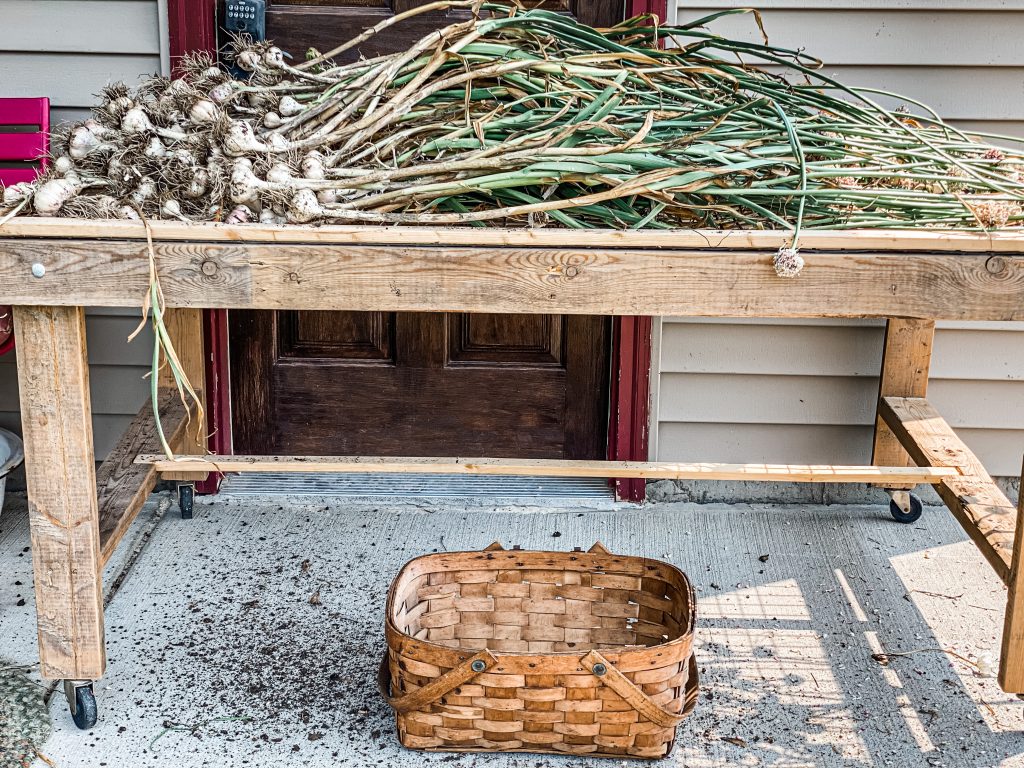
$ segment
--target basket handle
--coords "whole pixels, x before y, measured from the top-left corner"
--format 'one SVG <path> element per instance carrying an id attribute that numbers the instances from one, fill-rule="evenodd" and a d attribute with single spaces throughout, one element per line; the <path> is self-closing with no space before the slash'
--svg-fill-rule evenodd
<path id="1" fill-rule="evenodd" d="M 632 682 L 602 655 L 596 651 L 592 651 L 581 660 L 581 664 L 596 676 L 646 719 L 662 727 L 675 727 L 688 716 L 696 704 L 698 688 L 698 671 L 695 658 L 691 653 L 689 660 L 687 683 L 683 710 L 679 713 L 669 712 L 658 705 L 642 690 Z"/>
<path id="2" fill-rule="evenodd" d="M 491 667 L 497 660 L 490 651 L 485 650 L 465 660 L 458 666 L 450 670 L 423 687 L 402 696 L 391 697 L 391 684 L 392 680 L 388 660 L 388 651 L 384 654 L 378 672 L 378 687 L 387 704 L 398 713 L 402 713 L 422 709 Z"/>

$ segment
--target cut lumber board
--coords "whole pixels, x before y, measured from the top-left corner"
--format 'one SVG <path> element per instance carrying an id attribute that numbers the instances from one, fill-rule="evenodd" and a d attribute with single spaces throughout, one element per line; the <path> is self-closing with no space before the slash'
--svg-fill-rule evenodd
<path id="1" fill-rule="evenodd" d="M 138 463 L 152 466 L 160 473 L 177 471 L 264 472 L 351 473 L 372 472 L 401 474 L 408 473 L 578 477 L 781 481 L 812 483 L 835 482 L 889 482 L 938 483 L 957 474 L 955 469 L 942 468 L 811 465 L 640 462 L 622 461 L 525 460 L 482 458 L 408 458 L 284 456 L 179 456 L 172 460 L 160 455 L 151 454 L 138 456 Z"/>
<path id="2" fill-rule="evenodd" d="M 18 306 L 13 311 L 19 339 L 16 349 L 24 446 L 41 675 L 45 678 L 88 680 L 99 678 L 106 668 L 101 561 L 84 309 L 79 307 Z"/>
<path id="3" fill-rule="evenodd" d="M 202 394 L 206 389 L 205 381 L 206 367 L 204 356 L 204 343 L 202 310 L 186 308 L 170 308 L 165 311 L 164 322 L 184 374 L 202 401 Z M 178 449 L 187 454 L 201 454 L 207 452 L 207 430 L 204 413 L 201 419 L 198 413 L 193 412 L 187 431 Z M 168 480 L 192 481 L 205 479 L 205 474 L 188 473 L 172 474 L 163 476 Z M 176 387 L 170 367 L 165 364 L 161 370 L 160 387 Z"/>
<path id="4" fill-rule="evenodd" d="M 928 401 L 922 398 L 884 397 L 880 404 L 880 415 L 918 465 L 940 468 L 956 468 L 958 475 L 943 478 L 936 488 L 939 495 L 1004 582 L 1009 580 L 1013 556 L 1017 510 L 997 486 L 981 463 Z"/>
<path id="5" fill-rule="evenodd" d="M 999 682 L 1004 691 L 1012 693 L 1024 693 L 1024 491 L 1019 496 L 1012 568 L 1008 582 L 1008 598 L 1002 638 Z M 1022 480 L 1024 480 L 1024 467 L 1022 467 Z"/>
<path id="6" fill-rule="evenodd" d="M 416 245 L 204 243 L 171 240 L 154 245 L 166 306 L 238 309 L 304 309 L 370 311 L 460 311 L 464 312 L 765 317 L 895 317 L 968 320 L 1024 320 L 1024 255 L 977 253 L 805 253 L 806 267 L 796 279 L 780 279 L 772 269 L 772 252 L 720 248 L 711 250 L 591 247 L 483 247 Z M 133 240 L 79 240 L 0 238 L 0 285 L 4 285 L 4 301 L 13 304 L 49 304 L 95 306 L 139 306 L 150 282 L 146 243 Z M 46 268 L 42 278 L 31 275 L 34 263 Z"/>
<path id="7" fill-rule="evenodd" d="M 879 399 L 890 396 L 926 398 L 935 327 L 935 322 L 931 320 L 888 319 L 887 323 L 879 385 Z M 873 445 L 872 464 L 885 466 L 907 466 L 912 462 L 909 455 L 881 417 L 876 415 L 876 421 Z"/>
<path id="8" fill-rule="evenodd" d="M 99 533 L 102 563 L 106 563 L 114 552 L 156 484 L 159 475 L 153 467 L 136 463 L 138 453 L 149 453 L 162 450 L 156 431 L 152 403 L 146 402 L 96 473 L 99 515 Z M 163 427 L 169 443 L 174 450 L 185 441 L 187 413 L 175 390 L 163 388 L 158 399 Z"/>
<path id="9" fill-rule="evenodd" d="M 711 248 L 775 250 L 790 243 L 793 234 L 785 230 L 573 230 L 553 228 L 409 227 L 335 225 L 314 227 L 302 226 L 233 225 L 171 221 L 150 221 L 154 239 L 168 241 L 392 245 L 442 244 L 487 247 L 509 246 L 667 248 L 680 249 Z M 800 240 L 801 250 L 879 250 L 945 252 L 1024 253 L 1024 231 L 979 232 L 927 229 L 872 229 L 865 230 L 803 231 Z M 145 226 L 139 221 L 69 219 L 65 218 L 17 217 L 0 227 L 0 240 L 6 237 L 126 239 L 146 240 Z"/>

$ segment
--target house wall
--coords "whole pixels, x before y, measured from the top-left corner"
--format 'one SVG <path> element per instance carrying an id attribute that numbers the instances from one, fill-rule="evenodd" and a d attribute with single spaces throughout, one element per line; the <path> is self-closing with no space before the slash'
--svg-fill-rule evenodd
<path id="1" fill-rule="evenodd" d="M 165 0 L 4 0 L 0 5 L 0 97 L 50 97 L 52 122 L 85 119 L 98 91 L 107 83 L 120 80 L 133 85 L 141 75 L 168 72 Z M 125 342 L 140 320 L 137 310 L 88 309 L 87 330 L 97 458 L 104 457 L 146 399 L 149 387 L 143 377 L 148 369 L 152 339 L 146 332 L 129 345 Z M 0 358 L 0 426 L 19 431 L 18 395 L 14 352 Z"/>
<path id="2" fill-rule="evenodd" d="M 662 318 L 656 329 L 652 454 L 661 460 L 778 461 L 863 463 L 869 457 L 884 325 L 879 321 L 705 320 Z M 926 102 L 959 125 L 991 132 L 1024 134 L 1024 52 L 1019 33 L 1024 27 L 1024 1 L 1002 0 L 996 2 L 944 0 L 758 0 L 770 42 L 825 57 L 825 71 L 849 83 L 905 93 Z M 1024 448 L 1024 323 L 939 323 L 937 332 L 929 397 L 994 475 L 1019 476 Z M 713 21 L 710 30 L 758 41 L 759 31 L 750 15 Z M 699 3 L 682 2 L 673 10 L 681 23 L 736 5 L 730 0 L 705 0 Z"/>

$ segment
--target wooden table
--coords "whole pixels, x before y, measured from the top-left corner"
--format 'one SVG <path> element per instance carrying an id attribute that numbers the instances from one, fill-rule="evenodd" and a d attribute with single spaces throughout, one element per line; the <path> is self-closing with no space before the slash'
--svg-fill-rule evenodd
<path id="1" fill-rule="evenodd" d="M 925 399 L 935 320 L 1024 320 L 1024 234 L 941 233 L 933 230 L 806 232 L 800 243 L 807 266 L 797 278 L 776 277 L 770 259 L 787 236 L 778 232 L 587 232 L 560 230 L 239 227 L 153 222 L 154 250 L 175 346 L 194 385 L 203 386 L 203 354 L 200 308 L 359 310 L 769 317 L 875 317 L 888 319 L 872 465 L 852 467 L 584 462 L 528 462 L 449 459 L 375 461 L 364 457 L 204 457 L 203 424 L 186 428 L 186 410 L 168 388 L 161 396 L 161 419 L 175 449 L 190 454 L 173 462 L 160 459 L 151 409 L 147 404 L 98 471 L 94 463 L 84 316 L 86 306 L 139 307 L 149 286 L 149 253 L 143 224 L 24 218 L 0 227 L 0 304 L 15 304 L 18 368 L 25 449 L 42 676 L 70 681 L 65 687 L 80 709 L 105 667 L 101 572 L 160 476 L 185 480 L 214 469 L 257 471 L 266 469 L 440 471 L 654 477 L 871 482 L 890 488 L 905 507 L 905 490 L 920 482 L 934 483 L 943 501 L 1009 588 L 999 680 L 1008 692 L 1024 693 L 1024 603 L 1020 511 L 1013 507 L 969 449 Z"/>

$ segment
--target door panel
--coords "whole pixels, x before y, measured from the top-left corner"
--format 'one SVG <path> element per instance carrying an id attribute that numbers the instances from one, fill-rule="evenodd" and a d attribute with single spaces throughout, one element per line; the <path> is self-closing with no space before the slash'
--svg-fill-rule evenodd
<path id="1" fill-rule="evenodd" d="M 395 313 L 361 312 L 296 311 L 279 313 L 280 341 L 280 358 L 330 358 L 367 363 L 394 364 Z"/>
<path id="2" fill-rule="evenodd" d="M 564 368 L 565 325 L 563 316 L 549 315 L 454 314 L 448 314 L 448 365 L 464 365 L 519 366 L 523 365 Z"/>
<path id="3" fill-rule="evenodd" d="M 344 2 L 333 0 L 270 0 L 267 12 L 267 35 L 283 49 L 292 53 L 300 61 L 309 47 L 325 52 L 395 14 L 427 4 L 433 0 L 351 0 Z M 338 57 L 337 61 L 351 61 L 361 56 L 368 58 L 405 49 L 434 29 L 470 17 L 467 10 L 458 9 L 450 12 L 425 14 L 403 22 Z M 609 26 L 622 19 L 624 0 L 519 0 L 526 7 L 540 5 L 548 9 L 567 12 L 594 26 Z"/>
<path id="4" fill-rule="evenodd" d="M 449 455 L 539 458 L 604 458 L 607 440 L 610 319 L 601 317 L 437 313 L 232 311 L 229 318 L 234 452 L 262 454 L 400 455 L 413 456 Z M 310 45 L 324 52 L 394 14 L 430 0 L 271 1 L 268 8 L 267 35 L 299 59 Z M 351 58 L 401 50 L 432 30 L 469 15 L 464 10 L 447 14 L 433 13 L 394 26 L 349 53 Z M 608 25 L 621 19 L 622 1 L 549 0 L 544 7 L 576 13 L 591 24 Z"/>

